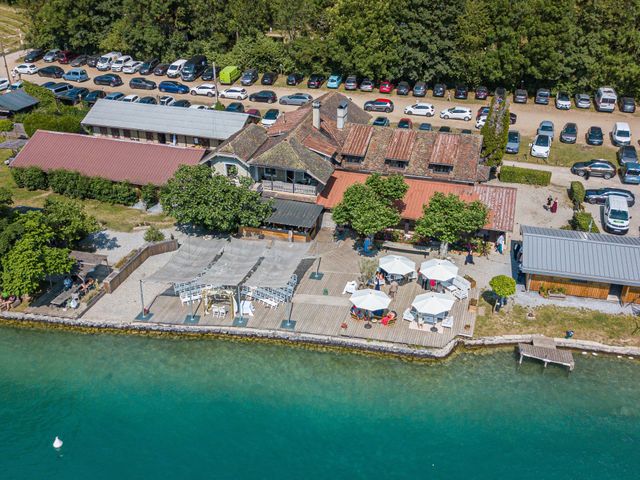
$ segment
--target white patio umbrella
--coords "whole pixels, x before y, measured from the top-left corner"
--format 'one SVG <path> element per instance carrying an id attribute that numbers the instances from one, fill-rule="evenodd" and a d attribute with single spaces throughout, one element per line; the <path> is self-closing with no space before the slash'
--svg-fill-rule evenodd
<path id="1" fill-rule="evenodd" d="M 418 313 L 426 315 L 437 315 L 445 312 L 449 312 L 455 303 L 455 298 L 449 294 L 432 292 L 417 295 L 412 303 L 412 306 Z"/>
<path id="2" fill-rule="evenodd" d="M 402 256 L 396 255 L 388 255 L 383 257 L 379 261 L 379 267 L 383 270 L 390 274 L 401 275 L 407 275 L 415 270 L 416 267 L 414 262 L 407 258 Z"/>
<path id="3" fill-rule="evenodd" d="M 433 259 L 421 263 L 420 272 L 426 278 L 438 281 L 447 281 L 457 276 L 458 272 L 458 267 L 448 260 Z"/>
<path id="4" fill-rule="evenodd" d="M 391 298 L 386 294 L 384 292 L 370 289 L 366 289 L 362 290 L 359 290 L 352 294 L 350 298 L 351 303 L 357 308 L 370 311 L 382 310 L 387 308 L 391 302 Z"/>

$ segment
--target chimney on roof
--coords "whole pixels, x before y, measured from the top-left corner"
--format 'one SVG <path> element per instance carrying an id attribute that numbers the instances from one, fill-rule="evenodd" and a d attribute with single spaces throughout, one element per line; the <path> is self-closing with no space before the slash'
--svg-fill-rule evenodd
<path id="1" fill-rule="evenodd" d="M 337 111 L 336 124 L 339 131 L 344 129 L 348 114 L 348 103 L 345 99 L 338 104 Z"/>
<path id="2" fill-rule="evenodd" d="M 317 100 L 312 103 L 313 111 L 313 115 L 312 119 L 313 123 L 313 127 L 318 130 L 320 130 L 320 126 L 321 122 L 320 117 L 320 112 L 321 102 Z"/>

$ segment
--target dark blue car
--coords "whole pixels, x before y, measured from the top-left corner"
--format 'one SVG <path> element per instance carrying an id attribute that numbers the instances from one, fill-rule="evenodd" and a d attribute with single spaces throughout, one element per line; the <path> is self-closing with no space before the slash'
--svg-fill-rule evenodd
<path id="1" fill-rule="evenodd" d="M 159 91 L 164 92 L 178 94 L 184 94 L 189 93 L 189 87 L 185 85 L 175 81 L 164 81 L 159 84 Z"/>

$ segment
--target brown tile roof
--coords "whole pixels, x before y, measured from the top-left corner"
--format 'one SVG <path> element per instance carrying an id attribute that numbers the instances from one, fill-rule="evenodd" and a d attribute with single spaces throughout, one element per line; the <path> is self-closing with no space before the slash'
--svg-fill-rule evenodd
<path id="1" fill-rule="evenodd" d="M 367 151 L 372 134 L 373 127 L 369 125 L 352 125 L 349 129 L 347 136 L 341 151 L 343 155 L 360 157 L 364 157 Z"/>
<path id="2" fill-rule="evenodd" d="M 217 148 L 216 153 L 233 155 L 244 161 L 248 161 L 252 156 L 268 138 L 266 130 L 260 126 L 255 124 L 251 124 L 232 135 L 229 139 L 226 140 Z"/>
<path id="3" fill-rule="evenodd" d="M 38 166 L 46 171 L 58 169 L 77 171 L 86 176 L 100 177 L 115 181 L 128 181 L 136 185 L 151 183 L 155 185 L 164 185 L 173 175 L 180 165 L 197 165 L 204 155 L 205 149 L 187 148 L 106 138 L 77 134 L 53 132 L 39 130 L 31 138 L 13 161 L 11 166 L 18 167 Z"/>
<path id="4" fill-rule="evenodd" d="M 312 133 L 305 138 L 303 142 L 304 146 L 313 151 L 324 155 L 330 158 L 337 153 L 337 146 L 333 143 L 325 138 L 321 135 Z"/>
<path id="5" fill-rule="evenodd" d="M 437 191 L 446 194 L 454 194 L 466 202 L 481 200 L 489 209 L 489 217 L 485 229 L 503 232 L 513 231 L 517 194 L 516 188 L 487 185 L 465 185 L 408 178 L 404 180 L 410 186 L 402 202 L 401 215 L 404 219 L 415 220 L 421 217 L 423 213 L 423 207 Z M 333 207 L 340 202 L 346 189 L 354 183 L 364 183 L 368 175 L 361 173 L 336 170 L 331 176 L 322 193 L 318 198 L 317 203 L 329 209 Z"/>
<path id="6" fill-rule="evenodd" d="M 438 134 L 435 140 L 431 156 L 428 160 L 430 164 L 447 165 L 454 165 L 457 159 L 457 158 L 461 135 L 449 134 Z"/>
<path id="7" fill-rule="evenodd" d="M 395 129 L 391 140 L 388 144 L 385 153 L 385 159 L 394 160 L 409 161 L 411 158 L 416 137 L 416 132 L 412 130 L 400 129 Z"/>

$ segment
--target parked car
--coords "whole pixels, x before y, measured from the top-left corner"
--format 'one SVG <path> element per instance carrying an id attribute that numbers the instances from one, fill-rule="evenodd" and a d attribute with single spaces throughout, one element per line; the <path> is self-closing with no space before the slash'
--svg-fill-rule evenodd
<path id="1" fill-rule="evenodd" d="M 551 144 L 551 137 L 546 135 L 542 135 L 538 134 L 534 139 L 531 145 L 531 156 L 538 158 L 548 158 L 550 154 Z"/>
<path id="2" fill-rule="evenodd" d="M 88 67 L 95 68 L 97 67 L 97 64 L 100 58 L 100 56 L 98 55 L 91 55 L 87 56 L 86 64 Z"/>
<path id="3" fill-rule="evenodd" d="M 158 104 L 158 102 L 156 98 L 152 96 L 145 96 L 140 99 L 138 103 L 145 104 Z"/>
<path id="4" fill-rule="evenodd" d="M 19 65 L 14 68 L 15 72 L 21 75 L 31 75 L 37 73 L 38 69 L 38 68 L 35 64 L 31 63 L 24 63 Z"/>
<path id="5" fill-rule="evenodd" d="M 401 118 L 398 123 L 397 128 L 402 129 L 412 129 L 413 127 L 413 122 L 408 118 Z"/>
<path id="6" fill-rule="evenodd" d="M 119 52 L 110 52 L 105 54 L 100 57 L 96 63 L 96 68 L 100 71 L 106 71 L 110 70 L 112 65 L 116 60 L 123 55 Z"/>
<path id="7" fill-rule="evenodd" d="M 616 122 L 613 129 L 611 133 L 611 140 L 614 146 L 630 145 L 631 141 L 631 131 L 628 123 L 624 122 Z"/>
<path id="8" fill-rule="evenodd" d="M 455 87 L 454 94 L 454 98 L 457 99 L 461 99 L 466 100 L 468 97 L 468 89 L 466 85 L 461 84 L 457 84 Z"/>
<path id="9" fill-rule="evenodd" d="M 68 81 L 83 82 L 89 80 L 89 77 L 85 69 L 81 68 L 73 68 L 65 73 L 62 78 Z"/>
<path id="10" fill-rule="evenodd" d="M 202 95 L 212 97 L 216 94 L 216 88 L 215 84 L 210 83 L 206 83 L 191 88 L 190 93 L 192 95 Z"/>
<path id="11" fill-rule="evenodd" d="M 440 111 L 440 118 L 447 119 L 457 119 L 466 121 L 470 121 L 472 117 L 472 112 L 470 108 L 458 106 L 454 106 L 444 110 Z"/>
<path id="12" fill-rule="evenodd" d="M 368 78 L 364 78 L 361 82 L 359 87 L 360 91 L 367 92 L 372 92 L 374 88 L 374 82 L 370 79 Z"/>
<path id="13" fill-rule="evenodd" d="M 122 71 L 123 73 L 127 74 L 131 74 L 138 73 L 140 70 L 144 62 L 138 61 L 133 60 L 128 62 L 123 66 Z"/>
<path id="14" fill-rule="evenodd" d="M 587 131 L 585 135 L 586 143 L 589 145 L 599 146 L 603 144 L 603 133 L 601 128 L 597 126 L 591 126 Z"/>
<path id="15" fill-rule="evenodd" d="M 611 162 L 600 159 L 580 162 L 575 163 L 571 168 L 572 173 L 582 177 L 589 176 L 595 176 L 602 177 L 605 179 L 609 179 L 616 175 L 616 167 Z"/>
<path id="16" fill-rule="evenodd" d="M 589 95 L 584 93 L 579 93 L 574 96 L 574 101 L 576 108 L 587 109 L 591 108 L 591 99 Z"/>
<path id="17" fill-rule="evenodd" d="M 144 61 L 139 70 L 140 75 L 149 75 L 154 72 L 154 70 L 159 64 L 160 63 L 158 58 L 154 58 Z"/>
<path id="18" fill-rule="evenodd" d="M 620 179 L 622 183 L 627 184 L 631 184 L 640 185 L 640 163 L 633 164 L 629 163 L 624 165 L 620 169 Z"/>
<path id="19" fill-rule="evenodd" d="M 441 83 L 438 83 L 434 85 L 433 90 L 433 96 L 436 97 L 444 97 L 446 93 L 447 88 L 445 84 Z"/>
<path id="20" fill-rule="evenodd" d="M 321 87 L 325 80 L 325 79 L 324 75 L 318 74 L 312 74 L 309 78 L 307 82 L 307 87 L 310 88 L 317 89 Z"/>
<path id="21" fill-rule="evenodd" d="M 441 133 L 451 133 L 451 128 L 448 126 L 442 126 L 437 130 Z"/>
<path id="22" fill-rule="evenodd" d="M 571 107 L 571 102 L 569 94 L 566 92 L 564 92 L 560 91 L 556 96 L 555 103 L 556 108 L 562 110 L 569 110 Z"/>
<path id="23" fill-rule="evenodd" d="M 123 82 L 120 76 L 116 74 L 106 74 L 100 75 L 93 79 L 95 85 L 104 85 L 114 87 L 119 86 L 123 84 Z"/>
<path id="24" fill-rule="evenodd" d="M 175 98 L 171 96 L 167 95 L 163 96 L 162 96 L 159 101 L 159 104 L 165 106 L 170 106 L 175 102 Z"/>
<path id="25" fill-rule="evenodd" d="M 634 113 L 636 109 L 636 106 L 635 101 L 633 97 L 621 97 L 618 101 L 618 107 L 621 112 L 630 113 Z"/>
<path id="26" fill-rule="evenodd" d="M 608 197 L 614 195 L 625 198 L 629 207 L 635 206 L 635 195 L 628 190 L 616 188 L 608 188 L 590 189 L 585 190 L 585 202 L 592 204 L 604 204 Z"/>
<path id="27" fill-rule="evenodd" d="M 170 106 L 174 107 L 189 108 L 191 105 L 190 101 L 185 99 L 180 99 L 171 103 Z"/>
<path id="28" fill-rule="evenodd" d="M 562 130 L 561 130 L 559 139 L 563 143 L 573 144 L 576 143 L 578 133 L 576 124 L 572 122 L 568 122 L 570 123 L 566 123 Z"/>
<path id="29" fill-rule="evenodd" d="M 327 82 L 327 88 L 336 89 L 341 85 L 342 81 L 342 76 L 338 74 L 332 74 L 329 78 Z"/>
<path id="30" fill-rule="evenodd" d="M 386 127 L 390 125 L 390 120 L 386 117 L 380 116 L 376 118 L 375 118 L 372 124 L 373 126 L 377 126 Z"/>
<path id="31" fill-rule="evenodd" d="M 45 53 L 42 59 L 46 62 L 49 63 L 55 62 L 57 59 L 58 55 L 60 51 L 59 49 L 51 49 Z"/>
<path id="32" fill-rule="evenodd" d="M 488 106 L 483 106 L 478 109 L 476 116 L 476 119 L 481 119 L 479 118 L 484 116 L 484 117 L 488 116 L 489 111 L 490 107 Z M 514 113 L 510 112 L 510 125 L 514 125 L 517 121 L 517 115 Z"/>
<path id="33" fill-rule="evenodd" d="M 481 129 L 485 124 L 487 119 L 487 115 L 484 115 L 476 118 L 475 127 L 477 129 Z"/>
<path id="34" fill-rule="evenodd" d="M 396 94 L 399 95 L 404 96 L 408 95 L 411 90 L 410 84 L 408 82 L 404 81 L 400 81 L 397 86 L 396 89 Z"/>
<path id="35" fill-rule="evenodd" d="M 429 123 L 421 123 L 418 129 L 422 131 L 432 131 L 432 125 Z"/>
<path id="36" fill-rule="evenodd" d="M 358 81 L 356 76 L 354 75 L 349 75 L 346 79 L 344 85 L 345 90 L 350 91 L 354 91 L 358 89 Z"/>
<path id="37" fill-rule="evenodd" d="M 385 94 L 391 93 L 394 88 L 394 86 L 391 81 L 385 80 L 380 83 L 379 88 L 379 92 L 382 93 L 387 93 Z"/>
<path id="38" fill-rule="evenodd" d="M 25 55 L 24 60 L 26 63 L 30 63 L 35 62 L 42 59 L 45 53 L 43 49 L 33 49 Z"/>
<path id="39" fill-rule="evenodd" d="M 191 109 L 200 110 L 209 110 L 209 107 L 205 106 L 207 105 L 199 104 L 192 104 L 188 107 Z"/>
<path id="40" fill-rule="evenodd" d="M 82 87 L 75 87 L 59 95 L 58 98 L 65 103 L 68 103 L 74 105 L 84 99 L 84 97 L 90 93 L 89 89 Z"/>
<path id="41" fill-rule="evenodd" d="M 256 69 L 252 68 L 247 70 L 242 74 L 241 79 L 241 84 L 244 86 L 250 86 L 254 84 L 258 79 L 258 72 Z"/>
<path id="42" fill-rule="evenodd" d="M 605 200 L 602 218 L 603 218 L 603 229 L 609 233 L 620 234 L 624 235 L 629 231 L 630 223 L 630 215 L 627 198 L 622 196 L 614 195 L 610 195 Z"/>
<path id="43" fill-rule="evenodd" d="M 554 126 L 553 122 L 545 120 L 545 121 L 540 122 L 539 126 L 537 130 L 537 135 L 545 135 L 549 136 L 551 141 L 553 141 L 555 135 L 554 134 Z"/>
<path id="44" fill-rule="evenodd" d="M 142 77 L 135 77 L 130 80 L 129 85 L 130 88 L 135 89 L 153 90 L 157 88 L 156 82 L 147 79 Z"/>
<path id="45" fill-rule="evenodd" d="M 405 107 L 404 112 L 405 114 L 425 116 L 432 117 L 435 113 L 435 109 L 433 105 L 429 103 L 418 102 L 412 105 Z"/>
<path id="46" fill-rule="evenodd" d="M 622 146 L 618 149 L 617 153 L 617 157 L 618 163 L 622 166 L 626 164 L 634 163 L 638 163 L 638 155 L 635 146 L 629 145 L 625 145 L 627 146 Z"/>
<path id="47" fill-rule="evenodd" d="M 81 54 L 83 55 L 79 55 L 73 59 L 70 63 L 71 68 L 72 67 L 79 67 L 83 66 L 87 64 L 88 56 L 89 55 Z"/>
<path id="48" fill-rule="evenodd" d="M 136 103 L 138 102 L 140 98 L 138 95 L 130 94 L 131 95 L 127 95 L 121 99 L 122 102 L 127 103 Z"/>
<path id="49" fill-rule="evenodd" d="M 261 115 L 259 110 L 254 108 L 249 108 L 251 109 L 247 109 L 244 113 L 248 115 L 249 115 L 249 121 L 256 124 L 260 122 L 261 118 Z"/>
<path id="50" fill-rule="evenodd" d="M 1 79 L 0 77 L 0 91 L 7 89 L 9 85 L 9 81 L 6 79 Z M 47 88 L 48 89 L 57 84 L 59 82 L 49 81 L 39 85 L 43 88 Z"/>
<path id="51" fill-rule="evenodd" d="M 153 70 L 153 74 L 156 76 L 165 76 L 170 65 L 165 63 L 161 63 L 156 66 Z"/>
<path id="52" fill-rule="evenodd" d="M 52 85 L 46 88 L 49 90 L 55 95 L 57 96 L 66 92 L 72 89 L 74 87 L 70 84 L 65 82 L 60 82 Z"/>
<path id="53" fill-rule="evenodd" d="M 237 66 L 230 65 L 232 66 L 227 66 L 222 69 L 219 73 L 219 80 L 221 84 L 226 85 L 231 85 L 242 76 L 241 69 Z"/>
<path id="54" fill-rule="evenodd" d="M 281 97 L 279 103 L 283 105 L 295 105 L 299 106 L 304 105 L 313 100 L 313 98 L 310 94 L 302 93 L 297 93 L 288 95 Z"/>
<path id="55" fill-rule="evenodd" d="M 412 93 L 414 97 L 422 97 L 426 96 L 427 90 L 427 86 L 426 82 L 422 81 L 417 81 L 414 86 Z"/>
<path id="56" fill-rule="evenodd" d="M 88 104 L 92 105 L 100 99 L 105 98 L 106 94 L 107 93 L 102 90 L 93 90 L 88 93 L 88 94 L 84 96 L 83 101 Z"/>
<path id="57" fill-rule="evenodd" d="M 261 84 L 264 85 L 274 85 L 277 79 L 278 75 L 277 73 L 273 72 L 266 72 L 268 73 L 264 73 L 261 80 Z"/>
<path id="58" fill-rule="evenodd" d="M 378 98 L 378 99 L 365 102 L 364 107 L 364 111 L 372 111 L 389 113 L 394 110 L 394 106 L 393 102 L 389 99 L 383 98 Z"/>
<path id="59" fill-rule="evenodd" d="M 104 98 L 106 100 L 113 100 L 117 101 L 122 100 L 125 96 L 125 94 L 121 92 L 110 92 L 112 93 L 108 93 Z"/>
<path id="60" fill-rule="evenodd" d="M 168 70 L 167 68 L 166 74 L 168 78 L 178 78 L 180 75 L 187 61 L 186 59 L 178 59 L 169 65 Z"/>
<path id="61" fill-rule="evenodd" d="M 201 76 L 206 69 L 208 65 L 207 58 L 203 55 L 194 55 L 184 64 L 181 70 L 180 75 L 182 80 L 188 82 L 194 81 Z"/>
<path id="62" fill-rule="evenodd" d="M 239 100 L 244 100 L 248 97 L 248 93 L 246 89 L 239 87 L 231 87 L 220 92 L 220 98 L 227 98 Z"/>
<path id="63" fill-rule="evenodd" d="M 518 154 L 520 146 L 520 132 L 513 130 L 509 130 L 508 135 L 507 142 L 505 152 L 511 154 Z"/>
<path id="64" fill-rule="evenodd" d="M 214 80 L 214 70 L 213 66 L 208 66 L 204 71 L 202 74 L 201 79 L 204 81 L 210 81 Z M 219 79 L 221 69 L 219 68 L 221 67 L 216 66 L 215 69 L 215 79 Z"/>
<path id="65" fill-rule="evenodd" d="M 515 103 L 526 104 L 528 100 L 528 94 L 527 90 L 523 89 L 517 89 L 514 91 L 513 98 L 513 102 Z"/>
<path id="66" fill-rule="evenodd" d="M 114 72 L 121 72 L 124 66 L 129 62 L 133 60 L 131 56 L 127 55 L 123 55 L 114 61 L 111 65 L 111 71 Z"/>
<path id="67" fill-rule="evenodd" d="M 489 92 L 488 88 L 485 86 L 478 86 L 477 88 L 476 86 L 474 97 L 475 95 L 475 99 L 480 100 L 484 100 L 488 98 Z"/>
<path id="68" fill-rule="evenodd" d="M 280 114 L 280 110 L 278 109 L 273 108 L 268 110 L 267 111 L 261 121 L 262 125 L 266 127 L 270 126 L 274 124 L 278 118 Z"/>
<path id="69" fill-rule="evenodd" d="M 37 72 L 38 76 L 42 77 L 51 78 L 62 78 L 65 72 L 61 67 L 54 65 L 44 67 L 40 68 Z"/>
<path id="70" fill-rule="evenodd" d="M 225 111 L 239 113 L 243 113 L 245 109 L 243 104 L 239 102 L 231 102 L 225 109 Z"/>
<path id="71" fill-rule="evenodd" d="M 277 101 L 277 97 L 276 93 L 270 90 L 263 90 L 249 95 L 249 101 L 255 102 L 274 103 Z"/>
<path id="72" fill-rule="evenodd" d="M 159 87 L 159 91 L 164 92 L 176 94 L 184 94 L 189 93 L 189 87 L 181 83 L 174 81 L 168 80 L 170 81 L 164 81 L 160 82 Z"/>
<path id="73" fill-rule="evenodd" d="M 551 95 L 550 90 L 545 88 L 541 88 L 537 90 L 535 98 L 535 103 L 538 104 L 544 105 L 548 105 Z"/>
<path id="74" fill-rule="evenodd" d="M 296 86 L 300 83 L 301 83 L 304 77 L 302 74 L 298 73 L 290 73 L 287 77 L 286 85 L 291 86 Z"/>
<path id="75" fill-rule="evenodd" d="M 74 59 L 77 57 L 77 54 L 72 52 L 68 50 L 63 50 L 58 53 L 57 58 L 58 63 L 63 64 L 68 64 Z"/>

